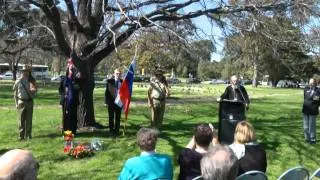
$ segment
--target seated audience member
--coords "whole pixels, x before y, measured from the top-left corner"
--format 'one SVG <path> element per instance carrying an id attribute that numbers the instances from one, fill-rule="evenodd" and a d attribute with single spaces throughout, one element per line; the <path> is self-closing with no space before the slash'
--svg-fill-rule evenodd
<path id="1" fill-rule="evenodd" d="M 266 172 L 267 164 L 266 153 L 263 147 L 256 142 L 256 136 L 255 131 L 253 127 L 249 122 L 246 121 L 242 121 L 237 124 L 235 131 L 234 138 L 234 143 L 229 146 L 233 150 L 237 157 L 239 162 L 239 171 L 238 175 L 240 175 L 248 171 L 255 170 Z"/>
<path id="2" fill-rule="evenodd" d="M 219 144 L 214 147 L 207 152 L 203 157 L 201 161 L 201 173 L 204 180 L 233 180 L 237 177 L 238 169 L 238 162 L 236 157 L 231 149 L 226 145 L 219 145 Z"/>
<path id="3" fill-rule="evenodd" d="M 3 180 L 36 180 L 37 178 L 39 168 L 39 164 L 34 157 L 30 151 L 18 149 L 14 149 L 7 152 L 0 157 L 0 179 Z"/>
<path id="4" fill-rule="evenodd" d="M 135 157 L 131 158 L 126 161 L 120 174 L 117 180 L 129 180 L 133 179 L 138 180 L 156 179 L 169 180 L 173 180 L 173 169 L 171 159 L 168 155 L 162 155 L 155 152 L 156 145 L 159 132 L 155 129 L 145 128 L 141 128 L 137 134 L 137 143 L 140 148 L 141 152 L 140 156 Z"/>
<path id="5" fill-rule="evenodd" d="M 208 150 L 211 142 L 214 146 L 217 142 L 217 136 L 216 131 L 212 128 L 214 127 L 211 128 L 209 124 L 200 124 L 195 127 L 194 131 L 194 135 L 186 147 L 186 148 L 182 149 L 182 150 L 179 155 L 178 162 L 180 166 L 180 173 L 178 179 L 181 180 L 190 180 L 196 177 L 201 175 L 200 165 L 200 161 L 204 153 L 205 154 Z"/>

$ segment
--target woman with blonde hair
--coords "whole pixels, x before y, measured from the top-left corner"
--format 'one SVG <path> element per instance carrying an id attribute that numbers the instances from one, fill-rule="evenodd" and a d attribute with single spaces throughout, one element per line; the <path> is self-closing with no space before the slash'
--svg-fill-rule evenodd
<path id="1" fill-rule="evenodd" d="M 267 164 L 266 153 L 263 147 L 259 144 L 258 145 L 254 127 L 247 121 L 240 121 L 237 125 L 235 131 L 233 144 L 230 145 L 230 148 L 233 150 L 237 157 L 239 162 L 239 171 L 238 175 L 240 175 L 248 171 L 255 170 L 266 172 Z"/>

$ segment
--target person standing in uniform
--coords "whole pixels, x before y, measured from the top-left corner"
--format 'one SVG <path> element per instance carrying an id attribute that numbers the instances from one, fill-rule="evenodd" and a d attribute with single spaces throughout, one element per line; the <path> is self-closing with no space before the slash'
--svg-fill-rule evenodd
<path id="1" fill-rule="evenodd" d="M 230 85 L 226 87 L 225 91 L 218 100 L 219 101 L 225 99 L 238 101 L 243 103 L 248 111 L 250 102 L 249 97 L 245 88 L 245 87 L 240 84 L 236 75 L 232 75 L 230 79 Z"/>
<path id="2" fill-rule="evenodd" d="M 154 127 L 160 130 L 162 123 L 165 110 L 165 103 L 166 99 L 169 95 L 169 89 L 168 84 L 164 76 L 163 75 L 163 71 L 159 69 L 155 72 L 155 78 L 154 80 L 150 82 L 150 85 L 148 91 L 148 105 L 151 109 L 151 113 L 152 117 L 151 122 L 151 127 Z"/>
<path id="3" fill-rule="evenodd" d="M 304 100 L 302 109 L 303 117 L 303 127 L 304 131 L 305 141 L 311 144 L 315 144 L 316 142 L 316 117 L 319 113 L 319 109 L 318 108 L 320 104 L 319 102 L 319 98 L 320 94 L 319 89 L 316 85 L 316 83 L 315 79 L 311 78 L 309 81 L 309 86 L 307 86 L 304 90 Z"/>
<path id="4" fill-rule="evenodd" d="M 119 135 L 120 124 L 121 112 L 122 108 L 120 107 L 116 104 L 114 102 L 117 95 L 122 82 L 121 75 L 121 73 L 119 69 L 115 69 L 114 72 L 114 74 L 112 78 L 107 80 L 106 86 L 105 97 L 105 105 L 108 106 L 109 122 L 109 131 L 110 135 L 115 136 Z"/>
<path id="5" fill-rule="evenodd" d="M 15 83 L 13 87 L 15 103 L 17 110 L 18 108 L 19 118 L 19 134 L 20 140 L 29 139 L 33 138 L 32 137 L 32 127 L 33 105 L 33 99 L 37 90 L 36 85 L 36 83 L 33 77 L 30 77 L 30 69 L 25 66 L 22 70 L 21 75 L 19 79 L 15 81 Z"/>

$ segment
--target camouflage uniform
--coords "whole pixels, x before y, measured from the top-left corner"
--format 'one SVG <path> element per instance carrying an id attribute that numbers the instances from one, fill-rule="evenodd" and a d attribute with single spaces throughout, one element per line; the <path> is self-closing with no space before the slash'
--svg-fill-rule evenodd
<path id="1" fill-rule="evenodd" d="M 19 129 L 19 133 L 20 139 L 31 139 L 32 137 L 32 126 L 33 106 L 33 100 L 35 92 L 30 90 L 31 83 L 29 82 L 27 78 L 21 78 L 17 80 L 16 81 L 13 87 L 14 95 L 14 97 L 18 111 Z"/>
<path id="2" fill-rule="evenodd" d="M 152 117 L 151 122 L 151 126 L 160 129 L 161 127 L 165 110 L 165 105 L 166 97 L 168 96 L 169 92 L 168 86 L 165 80 L 163 81 L 156 78 L 156 79 L 150 82 L 150 84 L 148 92 L 148 101 L 149 105 L 151 108 L 151 113 Z"/>

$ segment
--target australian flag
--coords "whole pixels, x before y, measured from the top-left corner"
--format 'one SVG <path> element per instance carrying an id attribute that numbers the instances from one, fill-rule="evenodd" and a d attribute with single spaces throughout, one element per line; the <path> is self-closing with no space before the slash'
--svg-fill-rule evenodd
<path id="1" fill-rule="evenodd" d="M 134 58 L 131 63 L 123 81 L 118 91 L 118 93 L 115 99 L 115 104 L 116 104 L 120 107 L 122 107 L 122 109 L 125 114 L 125 119 L 127 119 L 129 108 L 130 103 L 132 94 L 133 81 L 134 77 L 134 70 L 136 65 L 136 61 L 135 58 Z"/>

